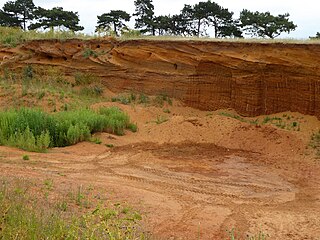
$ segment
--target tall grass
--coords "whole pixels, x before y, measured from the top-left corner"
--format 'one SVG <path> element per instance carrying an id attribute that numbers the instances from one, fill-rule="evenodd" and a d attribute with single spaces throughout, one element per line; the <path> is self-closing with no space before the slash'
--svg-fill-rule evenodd
<path id="1" fill-rule="evenodd" d="M 77 33 L 70 31 L 47 31 L 43 32 L 34 30 L 28 31 L 24 31 L 19 28 L 4 27 L 0 27 L 0 44 L 13 47 L 18 45 L 23 42 L 31 40 L 48 39 L 57 39 L 61 40 L 72 39 L 87 39 L 100 38 L 104 36 L 100 34 L 95 34 L 89 35 L 81 33 Z M 237 42 L 262 43 L 269 43 L 292 44 L 320 44 L 320 39 L 269 39 L 239 38 L 225 38 L 195 37 L 173 36 L 168 35 L 164 36 L 154 36 L 140 35 L 137 31 L 133 30 L 125 33 L 118 39 L 123 41 L 132 40 L 141 40 L 139 39 L 154 41 L 196 41 Z M 96 53 L 87 51 L 86 56 L 96 55 Z"/>
<path id="2" fill-rule="evenodd" d="M 88 39 L 93 38 L 90 36 L 85 34 L 72 32 L 73 31 L 58 31 L 60 30 L 42 32 L 34 30 L 26 31 L 24 31 L 20 28 L 4 27 L 0 27 L 0 43 L 4 45 L 14 47 L 25 41 L 31 40 L 44 39 L 57 39 L 61 40 L 77 38 L 78 39 Z"/>
<path id="3" fill-rule="evenodd" d="M 101 108 L 97 111 L 86 109 L 81 109 L 72 111 L 60 112 L 53 114 L 49 114 L 37 109 L 23 108 L 13 110 L 9 110 L 0 112 L 0 144 L 17 147 L 26 150 L 39 152 L 44 151 L 50 147 L 60 147 L 72 145 L 82 141 L 90 139 L 92 133 L 99 132 L 107 132 L 119 135 L 123 135 L 125 129 L 132 129 L 133 124 L 130 121 L 129 116 L 116 107 L 110 108 Z"/>

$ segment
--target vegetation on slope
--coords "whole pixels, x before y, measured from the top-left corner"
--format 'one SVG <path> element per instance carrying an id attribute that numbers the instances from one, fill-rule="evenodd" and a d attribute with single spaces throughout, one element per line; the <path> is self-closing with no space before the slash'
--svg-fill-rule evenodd
<path id="1" fill-rule="evenodd" d="M 95 201 L 79 187 L 79 190 L 75 193 L 71 192 L 57 198 L 47 198 L 56 194 L 51 193 L 54 188 L 53 181 L 49 179 L 44 181 L 43 186 L 34 186 L 40 184 L 32 184 L 32 188 L 25 182 L 12 183 L 7 181 L 2 181 L 0 185 L 0 239 L 19 239 L 23 240 L 36 239 L 67 239 L 71 240 L 82 239 L 88 239 L 93 240 L 97 239 L 120 240 L 125 239 L 129 240 L 138 239 L 146 239 L 145 235 L 140 228 L 141 215 L 128 206 L 120 204 L 100 204 L 96 207 L 91 206 Z M 32 191 L 38 191 L 35 196 Z M 85 205 L 84 198 L 88 199 Z"/>

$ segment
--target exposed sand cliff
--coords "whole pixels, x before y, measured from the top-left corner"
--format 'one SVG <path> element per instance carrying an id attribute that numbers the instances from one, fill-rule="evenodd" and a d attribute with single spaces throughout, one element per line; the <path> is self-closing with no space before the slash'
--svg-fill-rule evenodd
<path id="1" fill-rule="evenodd" d="M 41 40 L 28 42 L 15 48 L 0 47 L 0 55 L 1 67 L 16 68 L 26 64 L 47 65 L 58 66 L 65 70 L 67 75 L 71 75 L 77 71 L 89 71 L 101 77 L 105 86 L 115 92 L 121 92 L 125 90 L 139 91 L 148 94 L 155 94 L 165 93 L 172 97 L 179 99 L 187 105 L 204 110 L 214 110 L 222 108 L 232 108 L 242 115 L 253 116 L 285 111 L 295 111 L 320 117 L 320 44 L 247 43 L 239 42 L 189 41 L 165 41 L 143 40 L 118 41 L 113 39 L 87 41 L 77 40 L 58 41 L 54 40 Z"/>

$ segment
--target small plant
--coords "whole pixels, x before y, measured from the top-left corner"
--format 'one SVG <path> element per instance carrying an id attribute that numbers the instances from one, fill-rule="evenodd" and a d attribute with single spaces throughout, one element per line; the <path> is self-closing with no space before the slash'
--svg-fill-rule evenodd
<path id="1" fill-rule="evenodd" d="M 139 103 L 141 104 L 145 104 L 149 103 L 149 97 L 142 93 L 139 95 Z"/>
<path id="2" fill-rule="evenodd" d="M 67 211 L 68 207 L 68 203 L 65 201 L 60 202 L 62 203 L 57 203 L 57 207 L 60 211 L 65 212 Z"/>
<path id="3" fill-rule="evenodd" d="M 92 138 L 90 138 L 89 141 L 96 144 L 101 144 L 102 142 L 100 138 L 96 137 Z"/>
<path id="4" fill-rule="evenodd" d="M 136 124 L 131 123 L 128 125 L 128 129 L 133 132 L 137 132 L 138 128 Z"/>
<path id="5" fill-rule="evenodd" d="M 46 95 L 45 91 L 40 91 L 42 92 L 39 92 L 37 97 L 39 101 L 40 100 L 45 96 L 45 93 Z"/>
<path id="6" fill-rule="evenodd" d="M 316 133 L 313 133 L 311 136 L 311 138 L 309 144 L 309 146 L 315 150 L 316 152 L 317 159 L 318 158 L 320 158 L 320 131 Z"/>
<path id="7" fill-rule="evenodd" d="M 34 74 L 33 75 L 34 70 L 33 72 L 33 67 L 31 65 L 27 65 L 24 69 L 23 75 L 24 79 L 29 79 L 29 80 L 33 78 Z"/>
<path id="8" fill-rule="evenodd" d="M 53 180 L 51 179 L 46 179 L 44 182 L 45 189 L 49 191 L 51 191 L 53 188 Z"/>
<path id="9" fill-rule="evenodd" d="M 29 155 L 23 155 L 22 159 L 23 157 L 23 160 L 30 160 L 30 159 Z"/>
<path id="10" fill-rule="evenodd" d="M 105 144 L 105 146 L 109 148 L 113 148 L 115 146 L 112 144 Z"/>
<path id="11" fill-rule="evenodd" d="M 170 105 L 172 105 L 172 100 L 166 95 L 168 94 L 161 94 L 157 96 L 156 97 L 154 100 L 154 104 L 159 107 L 163 107 L 165 102 L 166 102 Z"/>
<path id="12" fill-rule="evenodd" d="M 87 49 L 84 49 L 83 53 L 83 57 L 85 58 L 89 58 L 91 56 L 95 58 L 99 57 L 98 56 L 98 54 L 96 52 L 89 48 L 85 48 Z"/>
<path id="13" fill-rule="evenodd" d="M 111 100 L 113 102 L 120 102 L 122 104 L 127 105 L 131 103 L 133 101 L 131 97 L 130 96 L 120 95 L 121 96 L 112 97 Z"/>
<path id="14" fill-rule="evenodd" d="M 156 120 L 155 121 L 156 124 L 161 124 L 168 121 L 169 119 L 167 117 L 161 116 L 158 115 Z"/>
<path id="15" fill-rule="evenodd" d="M 78 189 L 76 196 L 76 204 L 79 206 L 83 205 L 82 204 L 82 200 L 85 198 L 82 192 L 82 186 L 79 186 Z"/>
<path id="16" fill-rule="evenodd" d="M 80 94 L 82 95 L 91 96 L 100 97 L 103 93 L 103 88 L 101 86 L 95 85 L 93 86 L 86 86 L 81 88 L 80 90 Z"/>
<path id="17" fill-rule="evenodd" d="M 169 114 L 171 113 L 170 109 L 164 109 L 163 112 Z"/>

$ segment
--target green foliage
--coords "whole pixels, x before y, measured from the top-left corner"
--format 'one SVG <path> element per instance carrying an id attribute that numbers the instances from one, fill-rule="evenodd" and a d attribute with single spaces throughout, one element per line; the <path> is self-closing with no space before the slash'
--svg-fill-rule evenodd
<path id="1" fill-rule="evenodd" d="M 90 139 L 92 133 L 105 131 L 119 135 L 124 135 L 124 129 L 134 129 L 133 125 L 130 121 L 129 116 L 117 108 L 102 108 L 97 111 L 87 109 L 83 109 L 72 111 L 61 112 L 51 115 L 38 110 L 23 108 L 16 110 L 11 110 L 0 112 L 0 144 L 18 147 L 25 150 L 31 151 L 42 152 L 51 147 L 61 147 L 70 145 Z"/>
<path id="2" fill-rule="evenodd" d="M 149 103 L 149 97 L 146 95 L 142 93 L 139 95 L 139 103 L 141 104 L 145 104 Z"/>
<path id="3" fill-rule="evenodd" d="M 213 26 L 214 32 L 214 37 L 223 37 L 230 36 L 241 37 L 241 32 L 238 28 L 236 23 L 233 19 L 233 12 L 231 12 L 227 9 L 222 7 L 216 3 L 210 0 L 205 2 L 200 2 L 193 6 L 189 5 L 185 5 L 181 13 L 184 19 L 188 19 L 187 25 L 187 33 L 198 37 L 206 34 L 206 26 Z"/>
<path id="4" fill-rule="evenodd" d="M 140 30 L 143 33 L 150 33 L 155 36 L 156 24 L 155 26 L 154 15 L 154 8 L 153 1 L 151 0 L 135 0 L 134 3 L 136 10 L 135 8 L 135 13 L 132 15 L 136 16 L 135 28 Z"/>
<path id="5" fill-rule="evenodd" d="M 34 19 L 34 14 L 35 6 L 32 0 L 17 0 L 13 1 L 9 1 L 4 4 L 2 14 L 0 14 L 5 16 L 0 21 L 1 26 L 21 27 L 25 30 L 27 29 L 26 26 L 27 22 L 30 21 Z"/>
<path id="6" fill-rule="evenodd" d="M 165 102 L 166 102 L 170 105 L 172 105 L 172 100 L 170 99 L 171 98 L 166 95 L 168 94 L 161 94 L 157 96 L 156 97 L 153 101 L 155 105 L 159 107 L 163 107 Z"/>
<path id="7" fill-rule="evenodd" d="M 105 146 L 109 148 L 113 148 L 115 146 L 112 144 L 105 144 Z"/>
<path id="8" fill-rule="evenodd" d="M 23 155 L 22 159 L 25 160 L 30 160 L 29 155 Z"/>
<path id="9" fill-rule="evenodd" d="M 117 35 L 115 36 L 119 36 L 119 30 L 126 27 L 126 26 L 123 22 L 123 21 L 127 22 L 130 21 L 131 16 L 127 12 L 119 10 L 112 10 L 108 13 L 105 13 L 99 16 L 97 16 L 98 20 L 96 30 L 101 30 L 101 29 L 109 31 L 109 30 L 113 28 L 113 32 Z"/>
<path id="10" fill-rule="evenodd" d="M 320 155 L 320 131 L 317 132 L 312 134 L 311 137 L 309 144 L 309 146 L 315 150 L 316 151 L 316 155 L 319 159 Z"/>
<path id="11" fill-rule="evenodd" d="M 131 131 L 133 132 L 137 132 L 138 130 L 138 128 L 136 124 L 130 123 L 127 128 Z"/>
<path id="12" fill-rule="evenodd" d="M 313 39 L 320 39 L 320 32 L 317 32 L 315 36 L 313 37 L 311 36 L 308 38 Z"/>
<path id="13" fill-rule="evenodd" d="M 39 7 L 34 11 L 34 13 L 37 21 L 29 26 L 29 30 L 33 30 L 41 28 L 45 29 L 49 29 L 53 30 L 55 26 L 59 28 L 63 27 L 75 32 L 80 31 L 84 29 L 83 27 L 78 25 L 80 20 L 77 12 L 68 11 L 64 11 L 62 7 L 55 7 L 51 9 L 46 9 Z"/>
<path id="14" fill-rule="evenodd" d="M 5 239 L 9 240 L 18 239 L 24 240 L 35 239 L 66 239 L 70 240 L 85 239 L 102 239 L 117 240 L 124 239 L 129 240 L 146 239 L 146 237 L 140 228 L 141 215 L 137 212 L 126 206 L 119 204 L 99 206 L 87 212 L 79 211 L 83 205 L 85 196 L 80 187 L 76 197 L 80 200 L 78 205 L 69 209 L 67 200 L 50 203 L 46 200 L 41 199 L 38 195 L 35 197 L 28 193 L 28 189 L 20 186 L 14 189 L 6 183 L 3 182 L 0 186 L 0 239 Z M 49 180 L 45 185 L 46 191 L 50 191 L 47 188 L 53 189 Z"/>
<path id="15" fill-rule="evenodd" d="M 98 145 L 102 143 L 101 139 L 97 137 L 92 138 L 94 137 L 90 138 L 89 141 L 93 143 L 98 144 Z"/>
<path id="16" fill-rule="evenodd" d="M 89 58 L 91 56 L 95 58 L 99 57 L 98 56 L 98 54 L 96 52 L 89 48 L 85 48 L 87 49 L 84 49 L 83 53 L 83 57 L 85 58 Z"/>
<path id="17" fill-rule="evenodd" d="M 252 12 L 248 10 L 244 9 L 240 14 L 241 25 L 246 32 L 252 36 L 263 37 L 268 37 L 272 39 L 278 36 L 283 32 L 289 33 L 295 30 L 297 26 L 291 21 L 289 21 L 289 15 L 288 13 L 275 16 L 271 15 L 270 12 L 263 12 L 261 13 L 257 11 L 256 12 Z"/>
<path id="18" fill-rule="evenodd" d="M 267 116 L 263 119 L 262 124 L 267 124 L 269 123 L 279 128 L 284 129 L 296 131 L 300 131 L 300 123 L 296 120 L 297 121 L 292 120 L 294 119 L 294 116 L 289 116 L 285 115 L 285 119 L 278 117 L 273 117 Z M 291 123 L 290 121 L 291 119 Z"/>

